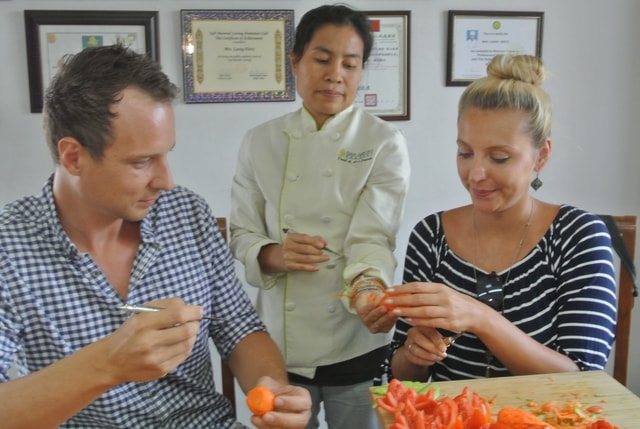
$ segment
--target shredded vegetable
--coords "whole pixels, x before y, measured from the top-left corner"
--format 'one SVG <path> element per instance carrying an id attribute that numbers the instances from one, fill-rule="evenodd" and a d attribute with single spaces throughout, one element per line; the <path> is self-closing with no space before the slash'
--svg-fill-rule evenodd
<path id="1" fill-rule="evenodd" d="M 583 406 L 580 402 L 573 400 L 560 405 L 553 401 L 539 405 L 533 402 L 529 402 L 521 408 L 505 407 L 499 410 L 496 419 L 492 417 L 491 402 L 465 387 L 457 397 L 441 396 L 437 383 L 401 382 L 394 378 L 388 385 L 371 388 L 376 397 L 374 405 L 393 416 L 393 423 L 388 429 L 619 429 L 599 416 L 603 408 L 599 405 Z"/>

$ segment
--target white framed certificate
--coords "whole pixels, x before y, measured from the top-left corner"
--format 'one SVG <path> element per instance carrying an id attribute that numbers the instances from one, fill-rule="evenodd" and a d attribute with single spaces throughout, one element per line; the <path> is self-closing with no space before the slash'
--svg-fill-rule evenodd
<path id="1" fill-rule="evenodd" d="M 44 93 L 57 69 L 59 61 L 67 54 L 75 54 L 88 47 L 112 45 L 116 43 L 121 43 L 140 53 L 145 53 L 155 61 L 159 61 L 158 34 L 158 11 L 46 10 L 24 10 L 31 111 L 35 113 L 42 112 Z"/>

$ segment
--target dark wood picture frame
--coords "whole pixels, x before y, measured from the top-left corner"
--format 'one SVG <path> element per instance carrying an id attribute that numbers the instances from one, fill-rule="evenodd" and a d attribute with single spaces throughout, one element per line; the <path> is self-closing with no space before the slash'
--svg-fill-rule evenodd
<path id="1" fill-rule="evenodd" d="M 410 82 L 411 75 L 410 71 L 411 61 L 411 10 L 372 10 L 363 12 L 372 22 L 372 27 L 375 20 L 381 22 L 386 18 L 394 19 L 399 18 L 402 20 L 401 39 L 397 48 L 400 51 L 401 61 L 398 79 L 391 78 L 386 81 L 390 84 L 399 82 L 398 93 L 399 101 L 401 106 L 399 110 L 388 110 L 372 108 L 368 107 L 366 100 L 367 94 L 362 94 L 363 99 L 361 103 L 356 104 L 383 119 L 389 121 L 399 121 L 410 120 L 410 106 L 411 97 L 410 91 L 411 87 Z M 365 67 L 364 73 L 375 73 L 376 52 L 379 48 L 374 41 L 373 49 Z M 364 86 L 365 82 L 361 82 L 361 86 Z M 375 34 L 376 28 L 372 28 Z M 389 49 L 394 49 L 392 45 Z M 363 79 L 366 77 L 363 73 Z"/>
<path id="2" fill-rule="evenodd" d="M 448 10 L 447 56 L 446 61 L 446 86 L 466 86 L 474 80 L 480 77 L 475 69 L 469 74 L 475 74 L 473 78 L 460 77 L 455 59 L 461 48 L 456 42 L 456 35 L 459 35 L 456 26 L 457 21 L 463 19 L 485 19 L 491 22 L 492 28 L 498 36 L 488 36 L 494 40 L 471 40 L 482 44 L 487 43 L 481 49 L 477 49 L 474 54 L 477 67 L 486 67 L 486 63 L 495 55 L 502 53 L 513 53 L 513 45 L 508 45 L 508 38 L 506 34 L 500 32 L 501 21 L 507 20 L 512 21 L 522 20 L 533 21 L 535 25 L 535 34 L 529 34 L 528 45 L 534 44 L 535 48 L 530 50 L 521 51 L 516 53 L 535 55 L 541 58 L 542 52 L 542 44 L 544 12 L 526 11 L 489 11 L 467 10 Z M 510 42 L 519 43 L 523 40 L 517 39 Z M 467 46 L 466 49 L 475 49 L 475 44 L 473 47 Z M 484 63 L 480 60 L 487 59 Z"/>
<path id="3" fill-rule="evenodd" d="M 44 25 L 58 26 L 62 29 L 68 26 L 96 26 L 97 32 L 101 26 L 135 27 L 144 26 L 145 46 L 145 51 L 154 61 L 159 61 L 158 34 L 158 11 L 112 11 L 90 10 L 24 10 L 30 99 L 31 113 L 37 113 L 42 112 L 43 104 L 43 98 L 46 85 L 43 78 L 42 67 L 42 56 L 43 48 L 41 44 L 40 27 Z M 67 52 L 71 54 L 78 52 Z"/>

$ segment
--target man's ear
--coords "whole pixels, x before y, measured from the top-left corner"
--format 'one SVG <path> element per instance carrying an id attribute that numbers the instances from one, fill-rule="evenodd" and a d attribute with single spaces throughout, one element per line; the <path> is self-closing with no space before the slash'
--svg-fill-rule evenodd
<path id="1" fill-rule="evenodd" d="M 79 175 L 81 168 L 81 158 L 86 152 L 80 143 L 74 137 L 64 137 L 58 141 L 57 147 L 60 165 L 73 175 Z"/>

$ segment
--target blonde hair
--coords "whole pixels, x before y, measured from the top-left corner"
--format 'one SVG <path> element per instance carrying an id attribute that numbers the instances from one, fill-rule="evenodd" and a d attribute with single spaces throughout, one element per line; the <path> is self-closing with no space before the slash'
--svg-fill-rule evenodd
<path id="1" fill-rule="evenodd" d="M 502 54 L 494 57 L 487 67 L 487 76 L 471 83 L 463 93 L 459 101 L 458 112 L 458 119 L 467 107 L 474 107 L 485 110 L 498 109 L 516 109 L 526 112 L 529 117 L 528 130 L 536 147 L 540 147 L 550 135 L 551 121 L 551 103 L 549 95 L 540 88 L 545 79 L 545 71 L 543 62 L 540 58 L 529 55 L 510 55 Z"/>

